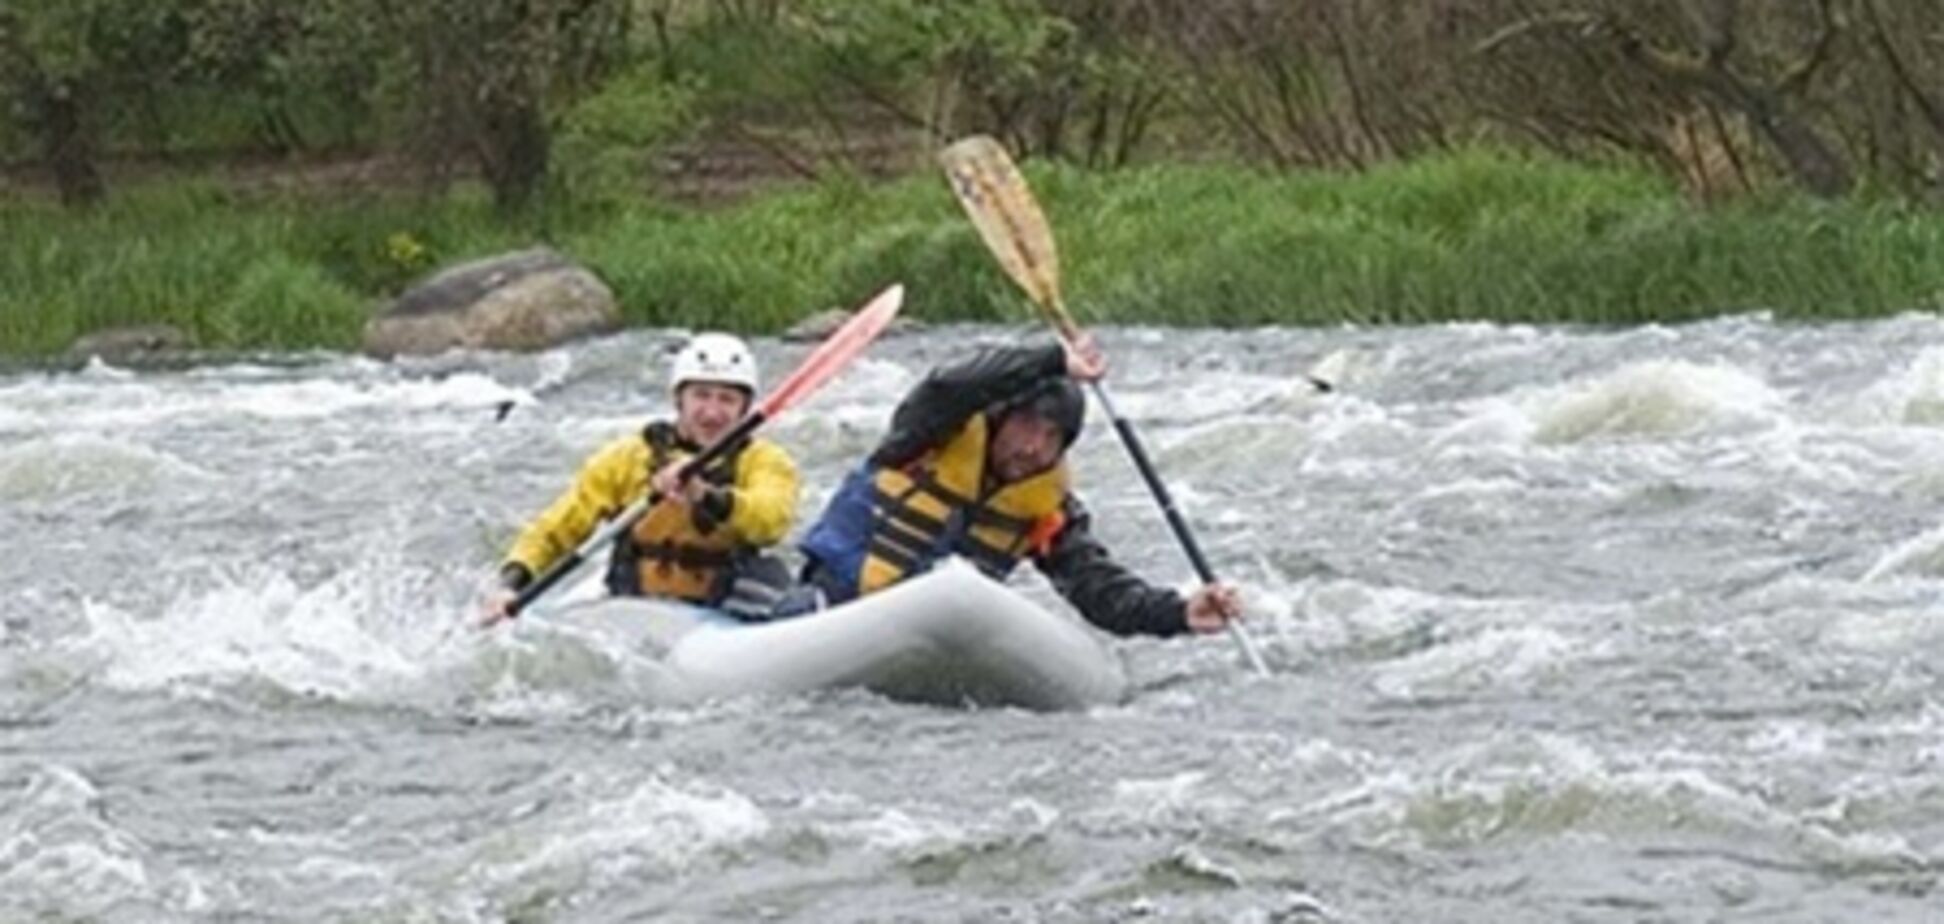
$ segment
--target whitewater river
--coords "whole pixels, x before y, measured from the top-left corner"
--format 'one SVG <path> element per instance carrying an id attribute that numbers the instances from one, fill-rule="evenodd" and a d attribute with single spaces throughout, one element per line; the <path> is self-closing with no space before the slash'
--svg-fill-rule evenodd
<path id="1" fill-rule="evenodd" d="M 641 331 L 535 356 L 452 356 L 394 365 L 339 355 L 142 374 L 113 369 L 0 375 L 0 921 L 1194 920 L 1314 922 L 1939 921 L 1944 909 L 1944 322 L 1912 315 L 1861 325 L 1786 326 L 1752 315 L 1687 327 L 1595 330 L 1481 326 L 1237 333 L 1105 330 L 1117 401 L 1142 429 L 1220 572 L 1244 587 L 1274 676 L 1253 678 L 1226 639 L 1111 641 L 1134 683 L 1127 702 L 1076 715 L 939 709 L 838 692 L 673 707 L 644 700 L 627 657 L 597 658 L 524 625 L 492 634 L 461 628 L 505 543 L 596 445 L 666 408 L 659 377 L 673 333 Z M 807 519 L 923 370 L 976 342 L 1037 337 L 1025 328 L 951 328 L 891 340 L 771 432 L 805 462 Z M 1182 586 L 1191 573 L 1096 408 L 1075 463 L 1108 543 L 1154 580 Z M 806 348 L 761 342 L 768 371 L 785 370 Z M 1318 397 L 1301 377 L 1320 362 L 1341 388 Z M 1051 603 L 1037 574 L 1016 582 Z"/>

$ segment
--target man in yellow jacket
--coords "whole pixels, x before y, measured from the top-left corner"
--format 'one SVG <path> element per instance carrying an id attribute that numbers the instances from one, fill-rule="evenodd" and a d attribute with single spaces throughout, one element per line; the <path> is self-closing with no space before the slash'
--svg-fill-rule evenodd
<path id="1" fill-rule="evenodd" d="M 577 547 L 596 527 L 651 491 L 666 498 L 617 540 L 610 559 L 607 586 L 616 595 L 664 597 L 716 608 L 762 613 L 790 581 L 786 568 L 759 551 L 784 539 L 794 522 L 800 480 L 794 460 L 775 443 L 750 437 L 684 484 L 676 478 L 681 462 L 728 432 L 747 412 L 759 384 L 754 357 L 742 340 L 719 332 L 695 336 L 676 356 L 670 378 L 676 419 L 650 422 L 641 432 L 614 440 L 585 462 L 574 484 L 522 531 L 500 571 L 502 589 L 486 602 L 486 624 L 503 619 L 512 597 L 552 563 Z"/>

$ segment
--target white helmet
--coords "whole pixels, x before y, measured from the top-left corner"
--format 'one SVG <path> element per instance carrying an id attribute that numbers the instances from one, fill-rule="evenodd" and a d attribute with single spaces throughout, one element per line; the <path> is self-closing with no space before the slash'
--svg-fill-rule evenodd
<path id="1" fill-rule="evenodd" d="M 715 382 L 742 387 L 753 396 L 757 390 L 758 374 L 754 356 L 742 339 L 723 333 L 703 333 L 695 337 L 684 346 L 674 359 L 670 377 L 670 392 L 678 392 L 683 385 L 690 382 Z"/>

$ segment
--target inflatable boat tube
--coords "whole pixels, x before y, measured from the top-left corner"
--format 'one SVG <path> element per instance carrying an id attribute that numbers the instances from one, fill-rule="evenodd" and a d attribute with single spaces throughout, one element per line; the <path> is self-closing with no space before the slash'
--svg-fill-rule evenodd
<path id="1" fill-rule="evenodd" d="M 1067 710 L 1117 702 L 1126 694 L 1126 680 L 1119 660 L 1094 631 L 1068 615 L 1046 610 L 957 559 L 884 591 L 811 615 L 764 623 L 741 623 L 712 610 L 677 603 L 614 597 L 533 615 L 551 628 L 596 633 L 621 640 L 634 654 L 656 660 L 665 695 L 679 702 L 743 695 L 861 686 L 897 700 L 953 706 L 1010 706 L 1038 710 Z"/>

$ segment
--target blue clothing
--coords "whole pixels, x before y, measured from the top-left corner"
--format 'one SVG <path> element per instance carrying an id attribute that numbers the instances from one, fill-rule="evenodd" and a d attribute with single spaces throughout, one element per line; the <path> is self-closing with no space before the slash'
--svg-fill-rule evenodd
<path id="1" fill-rule="evenodd" d="M 851 472 L 830 500 L 811 530 L 799 545 L 808 560 L 805 572 L 824 592 L 828 604 L 835 605 L 854 599 L 858 594 L 857 580 L 864 561 L 875 518 L 872 503 L 873 471 L 868 463 Z"/>

